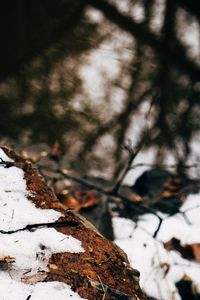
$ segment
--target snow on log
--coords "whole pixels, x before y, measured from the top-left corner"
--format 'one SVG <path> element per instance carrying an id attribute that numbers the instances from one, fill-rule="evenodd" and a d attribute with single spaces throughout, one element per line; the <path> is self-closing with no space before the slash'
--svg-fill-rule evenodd
<path id="1" fill-rule="evenodd" d="M 6 147 L 0 147 L 0 273 L 0 299 L 13 300 L 37 300 L 41 299 L 56 300 L 69 299 L 73 300 L 86 299 L 90 300 L 101 299 L 126 299 L 139 300 L 145 298 L 139 287 L 139 272 L 131 268 L 124 252 L 114 244 L 103 237 L 86 222 L 70 211 L 64 209 L 53 193 L 47 186 L 41 175 L 26 161 Z"/>

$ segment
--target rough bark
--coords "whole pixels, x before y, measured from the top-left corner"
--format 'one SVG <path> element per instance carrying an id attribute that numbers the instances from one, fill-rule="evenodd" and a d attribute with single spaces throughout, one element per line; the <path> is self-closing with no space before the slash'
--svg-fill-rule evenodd
<path id="1" fill-rule="evenodd" d="M 27 188 L 31 193 L 27 198 L 34 203 L 36 207 L 44 209 L 53 209 L 62 213 L 64 215 L 54 223 L 42 224 L 32 224 L 19 230 L 36 230 L 40 227 L 54 228 L 58 231 L 67 235 L 71 235 L 82 242 L 82 246 L 86 251 L 82 253 L 60 253 L 52 255 L 48 265 L 49 271 L 43 274 L 42 280 L 49 281 L 60 281 L 68 284 L 82 297 L 90 300 L 101 299 L 146 299 L 139 287 L 139 272 L 131 268 L 125 253 L 113 243 L 109 241 L 99 234 L 87 221 L 83 220 L 77 215 L 68 210 L 66 211 L 51 190 L 46 184 L 43 178 L 31 164 L 23 159 L 10 149 L 1 147 L 8 156 L 14 160 L 14 162 L 5 163 L 3 167 L 9 167 L 16 166 L 24 171 Z M 37 281 L 41 281 L 40 276 Z"/>

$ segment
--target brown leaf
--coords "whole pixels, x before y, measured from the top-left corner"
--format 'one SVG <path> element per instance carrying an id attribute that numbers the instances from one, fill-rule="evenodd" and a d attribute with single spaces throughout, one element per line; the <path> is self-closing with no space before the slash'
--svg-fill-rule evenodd
<path id="1" fill-rule="evenodd" d="M 166 249 L 169 251 L 174 250 L 179 252 L 184 258 L 192 260 L 197 260 L 195 261 L 200 262 L 200 243 L 195 243 L 191 244 L 181 245 L 180 240 L 176 239 L 177 238 L 172 238 L 171 240 L 165 243 L 164 244 L 165 249 Z"/>
<path id="2" fill-rule="evenodd" d="M 78 201 L 73 196 L 69 194 L 63 196 L 62 204 L 66 206 L 66 207 L 71 209 L 75 211 L 78 211 L 80 209 L 80 205 Z"/>
<path id="3" fill-rule="evenodd" d="M 8 256 L 4 257 L 0 257 L 0 270 L 7 270 L 9 268 L 9 264 L 13 263 L 14 261 L 15 263 L 15 258 L 9 257 L 11 256 Z"/>
<path id="4" fill-rule="evenodd" d="M 0 257 L 0 263 L 8 263 L 6 264 L 11 263 L 15 262 L 15 259 L 9 256 L 5 257 Z"/>
<path id="5" fill-rule="evenodd" d="M 135 203 L 140 203 L 144 200 L 143 199 L 140 195 L 134 194 L 130 196 L 131 201 Z"/>
<path id="6" fill-rule="evenodd" d="M 94 206 L 98 204 L 98 201 L 95 194 L 91 191 L 79 190 L 75 190 L 77 191 L 73 191 L 73 195 L 76 200 L 78 201 L 80 208 L 86 208 Z"/>
<path id="7" fill-rule="evenodd" d="M 193 243 L 195 244 L 191 244 L 190 246 L 193 252 L 194 258 L 197 262 L 200 262 L 200 243 Z"/>
<path id="8" fill-rule="evenodd" d="M 162 193 L 162 197 L 165 198 L 169 198 L 173 196 L 175 194 L 173 192 L 168 190 L 164 190 Z"/>
<path id="9" fill-rule="evenodd" d="M 90 191 L 80 190 L 76 190 L 74 191 L 57 195 L 60 200 L 62 203 L 62 204 L 71 209 L 75 211 L 77 211 L 83 208 L 86 208 L 91 207 L 98 204 L 98 201 L 95 194 L 94 193 Z"/>

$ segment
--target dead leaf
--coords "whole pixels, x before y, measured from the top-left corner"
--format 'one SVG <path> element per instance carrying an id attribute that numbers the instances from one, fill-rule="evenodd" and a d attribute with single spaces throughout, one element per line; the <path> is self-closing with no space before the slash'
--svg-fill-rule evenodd
<path id="1" fill-rule="evenodd" d="M 169 251 L 174 250 L 179 252 L 184 258 L 192 260 L 197 260 L 195 261 L 200 262 L 200 243 L 195 243 L 191 244 L 181 245 L 181 244 L 180 240 L 176 239 L 177 238 L 172 238 L 171 240 L 165 243 L 164 244 L 165 249 L 166 249 Z"/>
<path id="2" fill-rule="evenodd" d="M 77 211 L 83 208 L 86 208 L 94 206 L 98 204 L 98 201 L 95 194 L 94 193 L 90 191 L 80 190 L 76 190 L 71 192 L 70 192 L 67 194 L 62 194 L 62 198 L 60 194 L 59 197 L 59 198 L 62 203 L 62 204 L 71 209 L 74 211 Z"/>
<path id="3" fill-rule="evenodd" d="M 3 257 L 1 258 L 0 256 L 0 263 L 11 263 L 15 262 L 15 258 L 13 258 L 9 256 L 5 257 Z"/>
<path id="4" fill-rule="evenodd" d="M 10 267 L 8 266 L 13 263 L 14 261 L 15 263 L 15 258 L 9 257 L 11 256 L 8 256 L 4 257 L 0 257 L 0 270 L 6 270 Z"/>
<path id="5" fill-rule="evenodd" d="M 200 243 L 194 243 L 188 246 L 192 247 L 191 248 L 193 252 L 194 258 L 197 262 L 200 262 Z"/>
<path id="6" fill-rule="evenodd" d="M 70 194 L 64 195 L 63 196 L 62 204 L 66 206 L 66 207 L 71 209 L 75 211 L 78 211 L 80 209 L 80 205 L 78 201 L 69 193 Z"/>
<path id="7" fill-rule="evenodd" d="M 96 195 L 91 191 L 79 190 L 77 190 L 73 192 L 74 197 L 76 198 L 79 203 L 81 207 L 82 208 L 86 208 L 94 206 L 98 204 L 98 201 Z"/>
<path id="8" fill-rule="evenodd" d="M 175 193 L 172 193 L 174 192 L 168 190 L 164 190 L 162 193 L 162 197 L 165 198 L 169 198 L 175 195 Z"/>
<path id="9" fill-rule="evenodd" d="M 130 196 L 130 200 L 135 203 L 139 203 L 143 202 L 143 199 L 140 195 L 134 194 Z"/>

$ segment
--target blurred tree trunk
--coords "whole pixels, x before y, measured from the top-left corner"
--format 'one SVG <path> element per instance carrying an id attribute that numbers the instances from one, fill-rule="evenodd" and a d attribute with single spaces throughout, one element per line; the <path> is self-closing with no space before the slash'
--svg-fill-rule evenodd
<path id="1" fill-rule="evenodd" d="M 20 65 L 42 50 L 46 48 L 54 42 L 56 42 L 59 38 L 64 36 L 73 29 L 76 24 L 80 22 L 83 6 L 79 0 L 75 1 L 70 0 L 66 1 L 59 1 L 52 0 L 48 1 L 44 0 L 32 0 L 28 1 L 24 0 L 9 0 L 0 4 L 0 39 L 1 43 L 0 52 L 0 80 L 5 78 L 4 77 L 8 74 L 17 70 Z"/>

